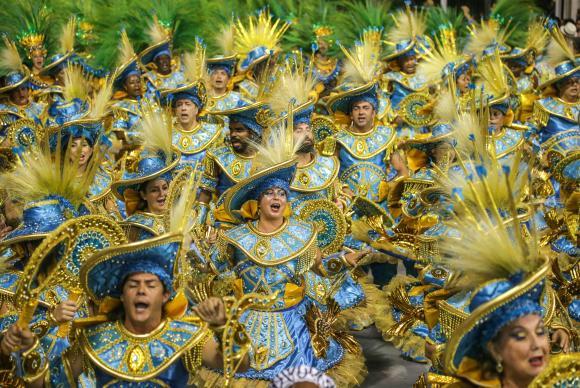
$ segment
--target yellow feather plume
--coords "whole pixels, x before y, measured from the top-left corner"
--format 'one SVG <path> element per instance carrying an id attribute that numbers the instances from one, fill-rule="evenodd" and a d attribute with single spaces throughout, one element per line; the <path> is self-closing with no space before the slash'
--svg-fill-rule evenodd
<path id="1" fill-rule="evenodd" d="M 91 110 L 88 117 L 92 119 L 100 119 L 106 116 L 110 111 L 111 104 L 110 103 L 113 91 L 113 82 L 112 78 L 108 77 L 105 80 L 105 81 L 97 93 L 96 93 L 91 100 Z"/>
<path id="2" fill-rule="evenodd" d="M 205 48 L 202 43 L 202 42 L 198 40 L 195 45 L 193 52 L 184 53 L 182 62 L 184 67 L 184 74 L 186 78 L 189 82 L 192 82 L 204 79 L 207 74 L 205 58 Z"/>
<path id="3" fill-rule="evenodd" d="M 70 101 L 76 98 L 78 98 L 84 101 L 87 100 L 89 91 L 89 80 L 85 79 L 81 66 L 71 66 L 73 65 L 65 67 L 64 78 L 64 83 L 63 94 L 66 101 Z"/>
<path id="4" fill-rule="evenodd" d="M 452 123 L 454 137 L 456 141 L 455 148 L 458 157 L 466 160 L 476 155 L 486 155 L 486 135 L 488 130 L 489 116 L 488 109 L 484 107 L 478 110 L 474 105 L 470 112 L 461 112 Z M 474 94 L 474 98 L 478 97 Z"/>
<path id="5" fill-rule="evenodd" d="M 172 116 L 170 112 L 152 103 L 143 103 L 141 110 L 141 119 L 139 123 L 139 127 L 140 139 L 144 148 L 152 152 L 156 152 L 160 149 L 166 156 L 166 164 L 171 161 L 172 153 Z"/>
<path id="6" fill-rule="evenodd" d="M 567 40 L 557 26 L 553 26 L 549 28 L 549 32 L 551 36 L 551 38 L 547 48 L 547 60 L 550 65 L 555 66 L 561 63 L 561 62 L 569 60 L 574 61 L 575 57 L 573 48 L 569 45 Z"/>
<path id="7" fill-rule="evenodd" d="M 171 37 L 171 31 L 164 27 L 160 22 L 157 16 L 158 15 L 154 15 L 152 23 L 149 26 L 147 30 L 147 34 L 152 45 L 157 44 L 166 40 Z"/>
<path id="8" fill-rule="evenodd" d="M 456 100 L 454 94 L 454 92 L 446 88 L 439 96 L 434 106 L 433 112 L 440 122 L 451 122 L 456 119 L 458 114 Z"/>
<path id="9" fill-rule="evenodd" d="M 215 37 L 215 41 L 221 50 L 221 54 L 225 56 L 233 55 L 235 52 L 235 28 L 233 23 L 227 25 L 223 27 L 220 31 Z"/>
<path id="10" fill-rule="evenodd" d="M 449 65 L 460 61 L 462 57 L 458 51 L 456 46 L 455 33 L 452 29 L 443 29 L 435 40 L 435 44 L 433 50 L 427 50 L 421 62 L 419 62 L 417 69 L 417 74 L 425 78 L 429 84 L 441 82 L 443 76 L 443 70 Z"/>
<path id="11" fill-rule="evenodd" d="M 255 171 L 260 171 L 272 166 L 285 162 L 294 158 L 303 141 L 303 137 L 294 140 L 293 127 L 293 106 L 288 107 L 288 119 L 280 122 L 270 128 L 262 143 L 251 142 L 252 146 L 256 149 L 256 156 L 253 161 L 252 168 Z"/>
<path id="12" fill-rule="evenodd" d="M 426 14 L 422 11 L 413 10 L 408 6 L 403 10 L 398 11 L 393 17 L 394 21 L 394 25 L 387 34 L 387 41 L 394 44 L 403 40 L 411 40 L 418 36 L 424 35 L 426 30 Z"/>
<path id="13" fill-rule="evenodd" d="M 307 70 L 307 67 L 301 54 L 297 54 L 288 60 L 277 75 L 277 76 L 268 99 L 268 103 L 273 112 L 277 115 L 281 115 L 287 111 L 289 104 L 293 102 L 297 106 L 302 105 L 313 98 L 313 90 L 316 82 L 311 72 Z"/>
<path id="14" fill-rule="evenodd" d="M 74 46 L 76 31 L 76 26 L 77 20 L 73 15 L 69 20 L 63 27 L 59 38 L 59 42 L 61 53 L 64 54 L 72 52 L 74 50 Z"/>
<path id="15" fill-rule="evenodd" d="M 379 30 L 373 28 L 363 31 L 361 40 L 356 42 L 354 47 L 349 50 L 345 49 L 341 44 L 340 47 L 347 59 L 344 72 L 344 76 L 347 81 L 357 84 L 365 84 L 379 77 L 382 73 L 380 34 L 377 42 L 377 34 Z"/>
<path id="16" fill-rule="evenodd" d="M 543 25 L 543 21 L 538 21 L 533 23 L 529 25 L 528 32 L 526 42 L 526 47 L 533 49 L 538 56 L 543 52 L 546 47 L 548 43 L 548 38 L 549 34 Z"/>
<path id="17" fill-rule="evenodd" d="M 85 199 L 90 186 L 99 167 L 101 158 L 97 146 L 84 174 L 78 175 L 77 161 L 71 160 L 70 147 L 64 147 L 60 142 L 61 136 L 59 136 L 55 154 L 51 153 L 48 141 L 24 154 L 21 163 L 11 172 L 5 174 L 0 177 L 0 185 L 15 196 L 23 199 L 25 203 L 42 199 L 50 195 L 59 195 L 69 200 L 73 205 L 78 206 Z"/>
<path id="18" fill-rule="evenodd" d="M 507 40 L 512 32 L 509 28 L 509 21 L 505 28 L 501 28 L 497 22 L 493 20 L 488 21 L 482 21 L 478 24 L 474 24 L 469 27 L 470 36 L 465 47 L 465 52 L 474 55 L 481 55 L 485 49 L 494 44 L 502 45 L 506 45 Z"/>
<path id="19" fill-rule="evenodd" d="M 235 51 L 239 54 L 244 55 L 257 47 L 263 46 L 270 50 L 278 49 L 278 45 L 284 33 L 286 32 L 290 25 L 289 23 L 278 19 L 274 20 L 268 11 L 261 11 L 258 16 L 250 16 L 247 20 L 247 25 L 244 25 L 240 19 L 234 24 L 235 34 L 235 41 L 234 45 Z"/>
<path id="20" fill-rule="evenodd" d="M 8 38 L 4 37 L 5 47 L 1 50 L 0 55 L 0 69 L 7 73 L 12 72 L 20 72 L 23 68 L 23 64 L 17 48 L 14 42 L 11 42 Z"/>
<path id="21" fill-rule="evenodd" d="M 120 66 L 132 60 L 137 56 L 127 34 L 126 30 L 123 29 L 121 33 L 121 40 L 118 47 L 119 52 L 118 59 L 118 65 Z"/>
<path id="22" fill-rule="evenodd" d="M 492 97 L 493 100 L 504 97 L 510 93 L 507 78 L 507 73 L 503 63 L 500 58 L 499 54 L 496 50 L 496 53 L 483 59 L 478 67 L 478 72 L 481 79 L 485 94 Z"/>

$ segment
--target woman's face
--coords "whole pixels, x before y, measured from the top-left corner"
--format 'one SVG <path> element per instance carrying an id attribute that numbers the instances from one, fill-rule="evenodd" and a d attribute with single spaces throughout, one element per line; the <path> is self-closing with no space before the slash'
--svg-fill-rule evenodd
<path id="1" fill-rule="evenodd" d="M 147 209 L 150 213 L 157 214 L 161 214 L 165 211 L 166 207 L 166 200 L 168 192 L 169 186 L 168 182 L 163 179 L 156 179 L 148 182 L 147 183 L 144 190 L 140 191 L 141 198 L 147 202 Z"/>
<path id="2" fill-rule="evenodd" d="M 287 196 L 286 191 L 280 188 L 275 187 L 267 190 L 262 194 L 259 201 L 260 217 L 270 221 L 274 221 L 279 220 L 283 218 L 285 209 L 287 205 Z"/>
<path id="3" fill-rule="evenodd" d="M 32 52 L 31 59 L 33 66 L 33 68 L 37 70 L 41 70 L 42 69 L 44 65 L 45 57 L 44 53 L 40 50 L 36 50 Z"/>
<path id="4" fill-rule="evenodd" d="M 469 74 L 463 73 L 458 77 L 456 81 L 457 87 L 461 94 L 464 94 L 468 92 L 471 81 L 471 78 Z"/>
<path id="5" fill-rule="evenodd" d="M 491 108 L 490 111 L 490 118 L 489 123 L 491 127 L 496 130 L 500 130 L 504 125 L 504 121 L 505 116 L 503 112 L 502 111 L 497 109 Z"/>
<path id="6" fill-rule="evenodd" d="M 75 138 L 71 145 L 70 155 L 71 161 L 77 161 L 79 167 L 85 167 L 92 156 L 93 150 L 88 141 L 84 138 Z"/>
<path id="7" fill-rule="evenodd" d="M 496 341 L 494 341 L 492 353 L 496 360 L 501 360 L 504 368 L 504 377 L 514 381 L 530 381 L 540 373 L 546 366 L 548 362 L 549 348 L 549 341 L 548 334 L 541 317 L 534 314 L 530 314 L 516 320 L 512 323 L 501 330 Z"/>

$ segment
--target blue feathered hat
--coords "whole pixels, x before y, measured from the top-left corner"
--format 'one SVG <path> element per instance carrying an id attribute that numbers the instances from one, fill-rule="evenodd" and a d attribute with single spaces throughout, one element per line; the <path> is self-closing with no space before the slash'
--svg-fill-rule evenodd
<path id="1" fill-rule="evenodd" d="M 118 90 L 123 88 L 123 84 L 128 77 L 134 75 L 141 76 L 141 72 L 138 65 L 137 58 L 134 59 L 120 67 L 115 71 L 113 84 L 114 88 Z"/>
<path id="2" fill-rule="evenodd" d="M 209 73 L 210 73 L 217 69 L 221 69 L 225 70 L 230 77 L 234 74 L 236 62 L 237 62 L 236 54 L 228 56 L 220 56 L 206 59 L 206 63 Z"/>
<path id="3" fill-rule="evenodd" d="M 349 115 L 354 103 L 362 101 L 368 101 L 375 109 L 378 112 L 379 99 L 377 93 L 377 83 L 373 81 L 364 85 L 330 96 L 327 105 L 331 113 L 340 112 Z"/>
<path id="4" fill-rule="evenodd" d="M 163 90 L 161 93 L 162 97 L 164 97 L 164 101 L 167 105 L 174 106 L 177 101 L 181 99 L 187 99 L 191 101 L 198 107 L 199 111 L 203 109 L 207 101 L 207 97 L 206 88 L 204 84 L 200 81 L 196 81 L 185 85 L 182 85 L 174 89 Z"/>
<path id="5" fill-rule="evenodd" d="M 266 104 L 262 102 L 257 102 L 253 103 L 243 100 L 239 100 L 236 107 L 232 109 L 216 112 L 214 113 L 221 115 L 228 116 L 230 121 L 235 121 L 242 124 L 257 135 L 262 136 L 264 128 L 268 125 L 271 118 L 271 113 L 268 109 Z"/>
<path id="6" fill-rule="evenodd" d="M 84 289 L 93 301 L 102 302 L 106 297 L 118 299 L 121 295 L 123 285 L 128 276 L 138 273 L 148 273 L 156 275 L 163 284 L 166 290 L 173 295 L 175 291 L 173 283 L 175 262 L 179 253 L 183 236 L 179 234 L 166 234 L 151 239 L 105 249 L 92 256 L 82 267 L 79 276 Z"/>
<path id="7" fill-rule="evenodd" d="M 21 71 L 17 71 L 11 72 L 7 74 L 3 77 L 2 87 L 0 87 L 0 94 L 5 93 L 20 87 L 28 87 L 29 85 L 30 72 L 26 67 Z"/>
<path id="8" fill-rule="evenodd" d="M 139 54 L 139 58 L 142 64 L 146 66 L 151 63 L 160 56 L 165 55 L 169 56 L 171 59 L 171 48 L 170 44 L 171 40 L 167 37 L 166 39 L 148 47 Z"/>

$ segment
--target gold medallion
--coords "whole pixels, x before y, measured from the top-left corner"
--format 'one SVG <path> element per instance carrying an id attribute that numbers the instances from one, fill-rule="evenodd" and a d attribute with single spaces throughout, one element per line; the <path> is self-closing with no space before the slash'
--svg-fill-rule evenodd
<path id="1" fill-rule="evenodd" d="M 238 176 L 240 174 L 241 170 L 241 165 L 240 161 L 236 160 L 232 165 L 232 173 L 234 176 Z"/>
<path id="2" fill-rule="evenodd" d="M 142 349 L 138 346 L 134 346 L 128 353 L 128 367 L 131 372 L 136 372 L 140 371 L 145 363 L 145 355 Z"/>

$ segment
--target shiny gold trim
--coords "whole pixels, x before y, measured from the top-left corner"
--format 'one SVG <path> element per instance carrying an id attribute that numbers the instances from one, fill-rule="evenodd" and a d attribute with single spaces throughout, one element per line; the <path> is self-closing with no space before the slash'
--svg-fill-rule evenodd
<path id="1" fill-rule="evenodd" d="M 60 58 L 56 61 L 44 67 L 40 70 L 39 75 L 46 75 L 46 73 L 54 67 L 58 66 L 58 65 L 66 60 L 74 54 L 74 50 L 66 53 Z"/>
<path id="2" fill-rule="evenodd" d="M 30 79 L 31 75 L 30 70 L 25 66 L 23 66 L 21 70 L 24 74 L 24 75 L 23 79 L 18 82 L 17 83 L 12 85 L 6 86 L 0 88 L 0 94 L 2 94 L 19 87 Z M 31 100 L 32 102 L 32 97 Z"/>
<path id="3" fill-rule="evenodd" d="M 575 66 L 573 69 L 561 75 L 555 77 L 549 80 L 538 86 L 538 90 L 542 90 L 554 83 L 559 81 L 564 78 L 565 78 L 578 71 L 580 71 L 580 66 Z M 560 65 L 566 62 L 571 62 L 569 59 L 564 61 L 563 61 L 558 64 L 557 65 L 552 67 L 554 69 Z"/>
<path id="4" fill-rule="evenodd" d="M 227 115 L 227 116 L 235 114 L 249 110 L 258 108 L 263 107 L 266 105 L 265 103 L 258 101 L 251 104 L 244 106 L 231 109 L 222 111 L 219 111 L 211 112 L 215 115 Z"/>
<path id="5" fill-rule="evenodd" d="M 311 187 L 300 187 L 292 185 L 290 186 L 291 190 L 303 193 L 308 193 L 315 192 L 326 189 L 334 183 L 339 173 L 340 165 L 338 157 L 334 156 L 324 157 L 319 155 L 315 153 L 313 160 L 306 165 L 301 167 L 297 167 L 297 172 L 296 170 L 295 176 L 292 182 L 294 182 L 301 172 L 307 171 L 311 171 L 318 166 L 318 161 L 322 158 L 328 158 L 333 159 L 333 170 L 330 176 L 321 186 Z"/>
<path id="6" fill-rule="evenodd" d="M 103 363 L 91 346 L 83 330 L 79 336 L 80 345 L 84 352 L 94 364 L 111 376 L 130 381 L 139 382 L 150 380 L 165 370 L 180 358 L 184 352 L 205 338 L 205 336 L 210 335 L 207 325 L 202 323 L 195 335 L 190 338 L 185 345 L 175 351 L 171 357 L 167 358 L 154 370 L 148 373 L 136 376 L 136 375 L 125 374 L 111 368 L 107 364 Z M 168 327 L 169 318 L 161 324 L 161 330 L 157 332 L 158 328 L 152 333 L 140 336 L 124 331 L 120 331 L 121 334 L 125 334 L 128 337 L 121 336 L 120 340 L 127 340 L 127 337 L 138 343 L 146 343 L 152 340 L 154 336 L 158 336 L 166 331 Z M 119 322 L 117 322 L 117 328 L 123 325 Z"/>
<path id="7" fill-rule="evenodd" d="M 143 55 L 144 56 L 155 49 L 165 44 L 170 43 L 171 39 L 167 38 L 161 41 L 146 48 L 138 54 L 137 53 L 138 62 L 142 65 L 144 66 L 147 65 L 142 62 Z"/>
<path id="8" fill-rule="evenodd" d="M 392 131 L 391 136 L 385 143 L 371 154 L 362 154 L 355 151 L 357 150 L 352 150 L 349 145 L 345 144 L 341 141 L 340 137 L 336 136 L 336 142 L 345 148 L 351 155 L 360 160 L 367 160 L 379 154 L 387 149 L 394 143 L 396 139 L 396 135 L 395 131 Z M 388 128 L 388 126 L 380 125 L 376 125 L 371 131 L 361 134 L 359 134 L 352 132 L 346 128 L 342 128 L 339 130 L 353 136 L 359 140 L 357 141 L 363 141 L 371 137 L 375 133 L 376 133 L 379 126 Z"/>
<path id="9" fill-rule="evenodd" d="M 174 130 L 175 130 L 186 137 L 190 138 L 188 135 L 198 134 L 200 130 L 204 128 L 203 124 L 216 125 L 216 130 L 212 137 L 206 142 L 201 146 L 197 148 L 192 151 L 184 151 L 180 149 L 175 145 L 172 146 L 176 148 L 183 154 L 188 155 L 193 155 L 202 152 L 212 146 L 214 142 L 222 133 L 223 125 L 211 123 L 198 122 L 198 125 L 190 130 L 187 131 L 174 126 Z M 179 140 L 183 138 L 181 136 Z"/>
<path id="10" fill-rule="evenodd" d="M 288 219 L 284 218 L 282 224 L 279 228 L 274 231 L 270 232 L 263 232 L 259 230 L 258 231 L 257 225 L 256 226 L 251 222 L 247 224 L 248 228 L 253 232 L 258 235 L 264 237 L 271 237 L 276 236 L 282 233 L 286 228 L 288 224 Z"/>
<path id="11" fill-rule="evenodd" d="M 482 318 L 492 313 L 499 308 L 526 293 L 540 282 L 545 279 L 548 273 L 550 266 L 549 260 L 543 258 L 544 262 L 540 268 L 521 283 L 494 299 L 477 307 L 461 325 L 456 330 L 453 336 L 449 339 L 444 356 L 444 364 L 446 368 L 451 374 L 455 374 L 459 365 L 454 365 L 454 357 L 462 340 L 466 334 L 472 330 L 481 323 Z M 475 295 L 477 291 L 475 289 L 471 295 Z"/>
<path id="12" fill-rule="evenodd" d="M 233 240 L 225 234 L 223 236 L 224 240 L 242 251 L 247 258 L 256 263 L 265 267 L 274 267 L 278 265 L 286 263 L 300 256 L 309 250 L 313 244 L 317 242 L 317 237 L 316 226 L 310 223 L 299 221 L 311 225 L 312 233 L 309 239 L 304 242 L 302 248 L 285 257 L 270 261 L 265 261 L 257 258 L 243 246 L 239 245 L 239 241 Z M 285 224 L 276 231 L 268 234 L 261 234 L 253 229 L 250 229 L 250 231 L 262 237 L 266 237 L 270 238 L 275 235 L 284 231 L 288 223 L 285 219 Z M 249 222 L 248 226 L 252 224 Z"/>
<path id="13" fill-rule="evenodd" d="M 216 155 L 208 151 L 208 157 L 215 162 L 231 181 L 237 183 L 241 180 L 238 178 L 236 178 L 230 175 L 230 171 L 221 164 Z M 232 147 L 228 145 L 229 150 L 236 156 L 234 157 L 244 160 L 243 164 L 245 165 L 249 162 L 249 166 L 251 169 L 251 160 L 255 158 L 255 154 L 251 156 L 245 156 L 237 154 Z M 246 176 L 241 179 L 247 178 Z"/>

